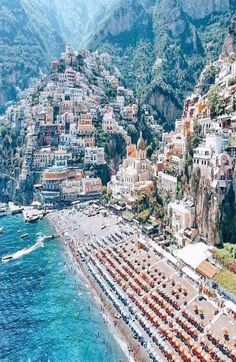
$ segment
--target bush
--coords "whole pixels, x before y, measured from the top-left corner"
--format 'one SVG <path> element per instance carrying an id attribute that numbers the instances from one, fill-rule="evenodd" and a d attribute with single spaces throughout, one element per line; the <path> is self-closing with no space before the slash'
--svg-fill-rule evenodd
<path id="1" fill-rule="evenodd" d="M 150 214 L 150 210 L 149 209 L 145 209 L 147 210 L 144 210 L 138 214 L 138 221 L 142 223 L 146 223 L 149 218 Z"/>
<path id="2" fill-rule="evenodd" d="M 223 269 L 218 273 L 217 273 L 213 279 L 214 281 L 227 290 L 231 293 L 235 295 L 236 295 L 236 274 L 235 274 L 232 272 L 225 269 Z"/>

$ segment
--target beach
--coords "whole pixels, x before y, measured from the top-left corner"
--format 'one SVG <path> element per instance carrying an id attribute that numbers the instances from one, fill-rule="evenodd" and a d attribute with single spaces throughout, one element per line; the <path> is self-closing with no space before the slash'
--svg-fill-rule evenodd
<path id="1" fill-rule="evenodd" d="M 67 235 L 61 238 L 63 241 L 71 261 L 71 267 L 79 276 L 84 282 L 89 289 L 95 301 L 99 307 L 104 320 L 123 351 L 128 361 L 133 362 L 146 362 L 150 359 L 144 348 L 135 340 L 131 334 L 129 329 L 122 319 L 116 317 L 117 311 L 112 304 L 106 297 L 97 283 L 93 279 L 76 252 L 75 248 L 76 242 L 72 244 L 70 239 L 79 241 L 80 237 L 79 227 L 78 224 L 74 224 L 73 226 L 69 225 L 68 212 L 64 211 L 58 213 L 56 212 L 47 216 L 50 221 L 53 225 L 58 233 L 65 233 L 70 235 L 69 240 Z"/>
<path id="2" fill-rule="evenodd" d="M 236 361 L 235 339 L 236 323 L 232 309 L 225 306 L 220 295 L 202 285 L 201 277 L 196 282 L 195 277 L 184 264 L 179 269 L 179 260 L 163 249 L 148 237 L 143 234 L 137 226 L 128 224 L 120 217 L 100 205 L 94 204 L 81 209 L 72 208 L 53 212 L 48 217 L 56 229 L 71 256 L 71 267 L 75 268 L 83 277 L 99 307 L 105 321 L 111 332 L 116 338 L 129 361 L 175 362 L 215 361 Z"/>

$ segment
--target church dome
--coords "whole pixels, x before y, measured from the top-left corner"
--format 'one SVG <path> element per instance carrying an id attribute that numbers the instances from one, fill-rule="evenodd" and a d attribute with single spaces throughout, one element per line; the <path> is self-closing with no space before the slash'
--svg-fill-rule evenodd
<path id="1" fill-rule="evenodd" d="M 142 136 L 142 131 L 140 131 L 140 136 L 138 140 L 137 146 L 137 150 L 145 150 L 146 148 L 145 142 Z"/>

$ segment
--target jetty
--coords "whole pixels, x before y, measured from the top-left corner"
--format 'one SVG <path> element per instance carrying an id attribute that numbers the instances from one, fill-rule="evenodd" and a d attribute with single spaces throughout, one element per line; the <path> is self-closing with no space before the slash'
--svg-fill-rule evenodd
<path id="1" fill-rule="evenodd" d="M 23 209 L 23 213 L 24 221 L 27 222 L 35 222 L 42 219 L 45 215 L 45 211 L 43 210 L 38 210 L 32 207 L 26 207 Z"/>
<path id="2" fill-rule="evenodd" d="M 20 213 L 22 213 L 23 209 L 23 207 L 21 206 L 16 205 L 12 202 L 9 202 L 8 205 L 9 210 L 12 215 Z"/>

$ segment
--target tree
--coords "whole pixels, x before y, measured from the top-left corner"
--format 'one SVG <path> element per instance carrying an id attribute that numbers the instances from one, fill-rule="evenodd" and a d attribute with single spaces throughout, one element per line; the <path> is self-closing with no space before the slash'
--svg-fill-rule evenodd
<path id="1" fill-rule="evenodd" d="M 225 104 L 223 99 L 220 95 L 220 89 L 217 85 L 213 85 L 215 86 L 211 87 L 207 94 L 208 104 L 210 108 L 211 117 L 213 118 L 215 117 L 223 114 L 225 110 Z"/>

